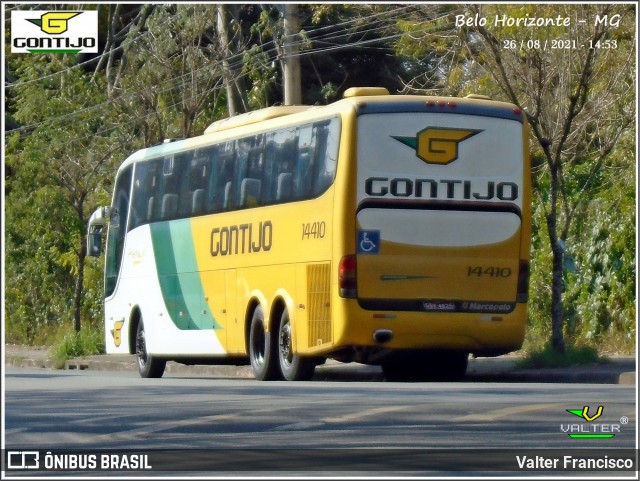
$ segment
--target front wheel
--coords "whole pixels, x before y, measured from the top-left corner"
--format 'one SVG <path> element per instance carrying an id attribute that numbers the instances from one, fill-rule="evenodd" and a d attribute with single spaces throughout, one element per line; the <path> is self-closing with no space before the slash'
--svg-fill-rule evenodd
<path id="1" fill-rule="evenodd" d="M 283 311 L 280 321 L 278 337 L 278 355 L 281 373 L 286 381 L 294 381 L 309 380 L 313 375 L 317 362 L 315 358 L 307 357 L 303 357 L 294 354 L 293 349 L 291 324 L 287 309 Z"/>
<path id="2" fill-rule="evenodd" d="M 144 325 L 142 319 L 140 319 L 137 327 L 135 347 L 136 345 L 136 359 L 140 376 L 144 378 L 161 378 L 164 372 L 166 365 L 166 360 L 158 358 L 147 353 Z"/>

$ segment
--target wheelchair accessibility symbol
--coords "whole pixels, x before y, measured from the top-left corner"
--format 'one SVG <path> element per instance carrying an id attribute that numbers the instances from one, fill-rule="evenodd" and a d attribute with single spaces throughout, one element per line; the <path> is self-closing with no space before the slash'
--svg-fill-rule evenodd
<path id="1" fill-rule="evenodd" d="M 357 252 L 360 254 L 375 254 L 379 253 L 380 247 L 380 231 L 359 231 L 357 241 Z"/>

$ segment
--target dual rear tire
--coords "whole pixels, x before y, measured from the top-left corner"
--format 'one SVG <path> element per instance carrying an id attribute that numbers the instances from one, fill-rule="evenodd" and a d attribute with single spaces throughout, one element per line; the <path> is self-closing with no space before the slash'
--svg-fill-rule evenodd
<path id="1" fill-rule="evenodd" d="M 252 370 L 256 379 L 261 380 L 276 380 L 283 379 L 289 381 L 309 380 L 313 375 L 317 362 L 316 358 L 300 356 L 294 353 L 293 349 L 292 328 L 287 309 L 284 309 L 276 326 L 268 331 L 265 321 L 264 313 L 261 306 L 257 306 L 253 313 L 249 334 L 249 356 Z"/>

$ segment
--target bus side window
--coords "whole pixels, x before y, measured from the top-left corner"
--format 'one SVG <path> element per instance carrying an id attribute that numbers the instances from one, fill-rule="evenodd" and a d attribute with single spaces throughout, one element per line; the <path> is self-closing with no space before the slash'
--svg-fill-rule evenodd
<path id="1" fill-rule="evenodd" d="M 228 193 L 225 197 L 230 208 L 237 207 L 254 207 L 262 204 L 261 193 L 261 187 L 264 164 L 264 155 L 263 134 L 244 138 L 236 141 L 236 146 L 237 152 L 235 162 L 235 169 L 233 183 Z"/>
<path id="2" fill-rule="evenodd" d="M 208 182 L 206 190 L 206 199 L 205 212 L 210 214 L 222 211 L 223 206 L 224 186 L 226 182 L 222 178 L 223 150 L 220 145 L 215 145 L 207 148 L 207 153 L 208 161 L 210 166 Z"/>
<path id="3" fill-rule="evenodd" d="M 185 204 L 191 207 L 191 199 L 186 200 L 183 196 L 184 190 L 184 182 L 186 176 L 185 172 L 189 166 L 190 152 L 168 156 L 164 158 L 163 171 L 163 184 L 160 190 L 162 194 L 160 208 L 160 220 L 171 220 L 185 215 Z"/>
<path id="4" fill-rule="evenodd" d="M 240 202 L 242 207 L 253 207 L 266 204 L 262 196 L 262 180 L 265 168 L 264 137 L 262 133 L 247 139 L 251 146 L 249 152 L 247 164 L 246 175 L 241 184 L 241 197 Z"/>
<path id="5" fill-rule="evenodd" d="M 340 124 L 338 119 L 332 119 L 331 121 L 318 123 L 314 128 L 316 141 L 315 158 L 315 166 L 313 192 L 314 197 L 321 194 L 332 184 L 335 177 L 338 153 Z"/>
<path id="6" fill-rule="evenodd" d="M 151 178 L 148 191 L 147 210 L 147 222 L 153 222 L 157 221 L 159 216 L 160 196 L 160 191 L 162 180 L 163 158 L 151 160 L 149 166 Z"/>
<path id="7" fill-rule="evenodd" d="M 262 175 L 262 197 L 264 205 L 282 201 L 277 197 L 277 182 L 278 176 L 281 171 L 282 167 L 279 163 L 277 138 L 279 133 L 273 131 L 265 134 L 264 161 L 264 167 Z"/>
<path id="8" fill-rule="evenodd" d="M 225 143 L 217 146 L 217 156 L 212 173 L 212 181 L 209 186 L 214 192 L 210 192 L 210 199 L 213 199 L 213 212 L 217 212 L 235 207 L 234 197 L 234 167 L 236 156 L 234 149 L 234 141 L 229 141 Z"/>
<path id="9" fill-rule="evenodd" d="M 149 198 L 153 196 L 153 190 L 155 183 L 155 177 L 154 166 L 152 162 L 140 162 L 135 165 L 133 197 L 131 203 L 131 215 L 128 230 L 131 230 L 149 221 Z"/>
<path id="10" fill-rule="evenodd" d="M 105 261 L 105 297 L 110 296 L 115 289 L 122 259 L 123 249 L 125 238 L 129 206 L 133 167 L 130 165 L 122 171 L 116 181 L 115 191 L 113 203 L 111 211 L 111 220 L 108 229 L 107 245 Z"/>
<path id="11" fill-rule="evenodd" d="M 208 159 L 203 153 L 202 149 L 196 149 L 184 157 L 183 161 L 186 165 L 187 169 L 183 177 L 180 195 L 179 217 L 188 217 L 194 215 L 200 215 L 204 210 L 204 192 L 208 175 L 209 166 Z"/>
<path id="12" fill-rule="evenodd" d="M 270 203 L 274 202 L 279 203 L 293 199 L 293 183 L 297 145 L 296 134 L 296 128 L 289 128 L 274 132 L 268 135 L 267 144 L 265 151 L 265 161 L 268 173 L 265 177 L 264 185 L 268 192 L 265 203 Z"/>
<path id="13" fill-rule="evenodd" d="M 313 130 L 311 125 L 298 128 L 298 145 L 297 160 L 295 170 L 294 187 L 294 195 L 296 199 L 307 199 L 312 197 L 312 188 L 314 180 L 314 160 L 315 140 L 313 137 Z"/>

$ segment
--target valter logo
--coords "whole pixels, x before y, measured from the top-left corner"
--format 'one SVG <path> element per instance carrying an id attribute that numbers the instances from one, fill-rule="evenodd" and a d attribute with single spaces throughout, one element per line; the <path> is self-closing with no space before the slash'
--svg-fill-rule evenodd
<path id="1" fill-rule="evenodd" d="M 576 439 L 611 439 L 621 432 L 621 425 L 628 424 L 628 419 L 625 415 L 620 418 L 620 423 L 594 422 L 603 415 L 604 407 L 600 405 L 594 411 L 590 406 L 586 405 L 581 409 L 566 409 L 566 412 L 570 413 L 587 422 L 560 424 L 560 430 L 571 438 Z"/>
<path id="2" fill-rule="evenodd" d="M 97 11 L 11 11 L 11 53 L 98 53 L 98 16 Z"/>

